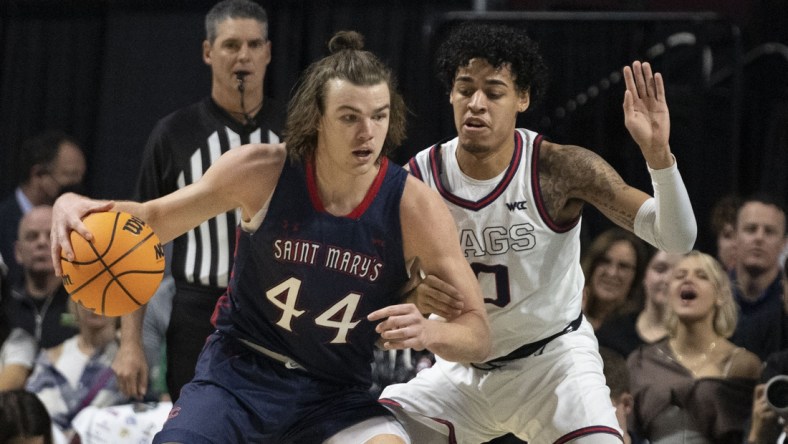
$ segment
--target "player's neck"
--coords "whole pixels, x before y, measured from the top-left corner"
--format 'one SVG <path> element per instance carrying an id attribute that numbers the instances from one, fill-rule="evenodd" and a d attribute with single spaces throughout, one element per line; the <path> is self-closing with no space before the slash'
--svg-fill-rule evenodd
<path id="1" fill-rule="evenodd" d="M 364 173 L 357 175 L 347 173 L 335 165 L 331 164 L 329 160 L 316 156 L 313 164 L 315 180 L 319 197 L 324 208 L 327 212 L 336 216 L 344 216 L 356 209 L 366 196 L 379 171 L 379 166 L 375 165 Z"/>
<path id="2" fill-rule="evenodd" d="M 486 180 L 494 178 L 499 175 L 509 166 L 514 148 L 514 144 L 512 140 L 511 142 L 493 149 L 464 144 L 459 144 L 456 153 L 456 158 L 462 173 L 476 180 Z"/>

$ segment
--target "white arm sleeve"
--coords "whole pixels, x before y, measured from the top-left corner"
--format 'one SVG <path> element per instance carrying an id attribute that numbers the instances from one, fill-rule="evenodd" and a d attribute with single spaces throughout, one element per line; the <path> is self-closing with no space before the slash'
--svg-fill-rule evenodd
<path id="1" fill-rule="evenodd" d="M 688 194 L 679 172 L 674 157 L 674 163 L 670 167 L 658 170 L 648 169 L 651 176 L 654 190 L 654 197 L 645 201 L 638 211 L 634 223 L 634 231 L 637 236 L 658 248 L 667 252 L 676 253 L 684 253 L 689 251 L 693 248 L 697 234 L 697 225 Z"/>

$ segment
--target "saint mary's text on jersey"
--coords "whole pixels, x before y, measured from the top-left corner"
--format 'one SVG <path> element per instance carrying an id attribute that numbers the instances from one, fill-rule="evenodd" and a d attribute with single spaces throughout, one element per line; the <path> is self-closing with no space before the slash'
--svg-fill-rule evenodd
<path id="1" fill-rule="evenodd" d="M 380 275 L 383 265 L 378 258 L 370 256 L 339 247 L 324 245 L 320 243 L 308 240 L 290 239 L 276 239 L 273 244 L 274 256 L 277 260 L 294 263 L 319 266 L 372 282 L 376 281 Z"/>

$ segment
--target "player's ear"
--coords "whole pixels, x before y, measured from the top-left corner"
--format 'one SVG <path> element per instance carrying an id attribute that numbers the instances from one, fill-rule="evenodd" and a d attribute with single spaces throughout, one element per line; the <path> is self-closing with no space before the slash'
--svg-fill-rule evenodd
<path id="1" fill-rule="evenodd" d="M 519 93 L 518 102 L 518 112 L 522 113 L 526 111 L 530 104 L 530 90 L 526 89 Z"/>

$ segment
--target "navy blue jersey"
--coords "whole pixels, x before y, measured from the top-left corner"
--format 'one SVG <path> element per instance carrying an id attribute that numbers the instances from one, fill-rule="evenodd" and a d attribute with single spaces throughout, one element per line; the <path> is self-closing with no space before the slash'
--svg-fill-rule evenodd
<path id="1" fill-rule="evenodd" d="M 262 224 L 253 234 L 239 228 L 235 266 L 227 294 L 218 304 L 216 323 L 218 329 L 239 338 L 251 341 L 295 361 L 317 377 L 342 384 L 370 385 L 374 343 L 379 336 L 374 330 L 375 324 L 365 319 L 373 311 L 399 302 L 397 291 L 407 278 L 405 268 L 399 208 L 407 173 L 400 167 L 384 159 L 378 175 L 362 203 L 349 216 L 337 217 L 325 212 L 317 194 L 312 167 L 286 162 Z"/>

